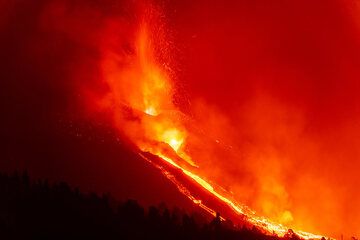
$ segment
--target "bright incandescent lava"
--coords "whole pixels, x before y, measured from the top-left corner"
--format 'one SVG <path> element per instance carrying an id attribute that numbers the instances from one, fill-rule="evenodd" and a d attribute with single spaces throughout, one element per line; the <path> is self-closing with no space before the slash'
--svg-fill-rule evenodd
<path id="1" fill-rule="evenodd" d="M 173 99 L 175 89 L 172 70 L 165 60 L 170 50 L 167 46 L 166 38 L 158 16 L 159 12 L 155 7 L 145 11 L 143 18 L 140 22 L 135 38 L 134 49 L 128 53 L 120 53 L 116 54 L 111 51 L 104 51 L 102 63 L 102 72 L 110 90 L 102 101 L 104 107 L 111 109 L 116 127 L 133 143 L 137 146 L 139 155 L 159 169 L 172 182 L 176 185 L 180 192 L 196 204 L 214 216 L 218 210 L 220 213 L 223 209 L 213 209 L 205 204 L 203 199 L 199 199 L 186 185 L 181 182 L 183 178 L 178 178 L 174 172 L 179 171 L 189 180 L 232 211 L 234 215 L 263 230 L 267 233 L 283 236 L 288 232 L 288 227 L 269 220 L 265 217 L 261 217 L 244 205 L 237 202 L 234 195 L 203 175 L 200 157 L 191 155 L 192 142 L 188 139 L 201 139 L 204 135 L 194 121 L 179 110 Z M 321 238 L 321 236 L 301 231 L 294 231 L 303 238 L 310 239 Z M 206 148 L 205 141 L 212 141 L 217 142 L 217 140 L 206 139 L 203 143 L 198 143 L 197 147 Z M 155 161 L 152 156 L 158 156 L 162 161 Z"/>

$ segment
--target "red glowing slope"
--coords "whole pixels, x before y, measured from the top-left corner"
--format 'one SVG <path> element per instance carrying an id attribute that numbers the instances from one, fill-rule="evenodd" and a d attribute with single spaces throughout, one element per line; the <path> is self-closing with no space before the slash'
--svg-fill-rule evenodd
<path id="1" fill-rule="evenodd" d="M 288 228 L 280 224 L 272 222 L 265 218 L 257 216 L 255 212 L 251 210 L 244 205 L 238 203 L 232 198 L 230 194 L 218 187 L 214 187 L 215 185 L 186 170 L 173 160 L 165 156 L 158 156 L 145 152 L 140 152 L 139 155 L 161 171 L 178 189 L 182 193 L 202 209 L 215 216 L 217 212 L 221 213 L 223 217 L 222 219 L 229 219 L 235 223 L 241 225 L 250 226 L 254 226 L 260 229 L 266 234 L 275 234 L 279 236 L 283 236 L 288 232 Z M 321 239 L 323 236 L 313 234 L 301 231 L 295 231 L 296 234 L 305 239 Z"/>

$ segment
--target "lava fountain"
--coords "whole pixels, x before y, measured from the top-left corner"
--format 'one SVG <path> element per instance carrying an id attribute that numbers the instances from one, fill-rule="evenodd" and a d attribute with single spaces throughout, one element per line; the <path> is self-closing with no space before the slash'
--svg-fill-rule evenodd
<path id="1" fill-rule="evenodd" d="M 101 106 L 111 112 L 114 122 L 120 133 L 133 143 L 138 149 L 138 153 L 142 158 L 151 163 L 161 171 L 169 180 L 175 184 L 179 191 L 200 207 L 213 215 L 223 209 L 213 209 L 205 204 L 203 199 L 197 198 L 195 193 L 183 184 L 167 167 L 171 166 L 172 170 L 181 172 L 187 179 L 227 207 L 236 215 L 269 234 L 275 233 L 280 236 L 284 236 L 288 231 L 288 227 L 280 223 L 276 223 L 264 217 L 259 216 L 245 205 L 239 203 L 234 195 L 212 179 L 203 170 L 201 156 L 193 155 L 190 149 L 194 148 L 192 139 L 201 139 L 206 137 L 194 120 L 179 110 L 173 99 L 176 88 L 173 80 L 174 74 L 169 65 L 170 44 L 166 39 L 160 12 L 156 7 L 147 7 L 138 25 L 137 30 L 133 37 L 134 41 L 133 46 L 127 47 L 127 51 L 114 51 L 109 45 L 113 44 L 105 39 L 103 43 L 104 47 L 102 58 L 102 73 L 109 90 L 101 100 Z M 294 231 L 301 237 L 307 239 L 317 239 L 323 236 L 300 231 Z M 204 148 L 211 147 L 204 142 L 219 142 L 210 138 L 198 143 L 197 147 Z M 156 156 L 162 161 L 155 161 L 152 156 Z M 291 217 L 291 213 L 286 211 L 286 215 Z"/>

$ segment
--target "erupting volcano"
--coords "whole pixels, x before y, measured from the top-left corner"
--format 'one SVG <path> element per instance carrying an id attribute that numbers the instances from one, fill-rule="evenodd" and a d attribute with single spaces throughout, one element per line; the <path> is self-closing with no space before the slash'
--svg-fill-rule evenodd
<path id="1" fill-rule="evenodd" d="M 151 5 L 142 10 L 142 14 L 135 32 L 134 41 L 130 47 L 130 53 L 117 52 L 112 49 L 104 52 L 102 63 L 103 77 L 109 88 L 109 92 L 100 101 L 100 106 L 110 111 L 113 116 L 114 123 L 120 133 L 126 136 L 137 148 L 136 152 L 145 160 L 151 163 L 163 173 L 169 180 L 175 184 L 179 191 L 200 207 L 216 217 L 216 212 L 223 212 L 225 217 L 231 218 L 234 222 L 247 223 L 257 227 L 269 234 L 275 234 L 279 236 L 284 236 L 291 225 L 287 226 L 260 216 L 246 206 L 238 202 L 233 194 L 211 179 L 211 174 L 207 174 L 202 166 L 208 164 L 201 154 L 196 154 L 196 147 L 205 150 L 212 148 L 218 148 L 222 151 L 235 151 L 233 150 L 225 150 L 226 146 L 208 136 L 197 122 L 181 111 L 174 98 L 176 90 L 176 85 L 173 79 L 174 74 L 168 62 L 170 52 L 170 48 L 165 35 L 164 25 L 161 21 L 160 10 Z M 300 231 L 295 231 L 299 236 L 306 239 L 317 239 L 323 236 Z M 282 214 L 282 219 L 285 223 L 292 218 L 291 212 L 285 210 Z M 198 195 L 198 190 L 206 192 L 208 196 L 202 194 L 203 199 Z M 208 112 L 203 114 L 217 114 Z M 215 162 L 221 159 L 214 159 Z"/>
<path id="2" fill-rule="evenodd" d="M 0 1 L 1 95 L 3 112 L 0 122 L 2 127 L 0 173 L 25 170 L 36 178 L 67 182 L 88 191 L 112 193 L 115 199 L 133 199 L 146 207 L 162 201 L 190 212 L 195 209 L 212 219 L 230 220 L 241 229 L 255 227 L 267 235 L 288 236 L 293 233 L 305 239 L 333 238 L 346 239 L 360 234 L 360 193 L 359 189 L 360 145 L 360 6 L 358 0 L 294 0 L 290 1 L 242 0 L 237 1 L 193 0 L 78 0 Z M 12 217 L 4 219 L 12 224 Z M 0 212 L 0 222 L 5 215 Z"/>

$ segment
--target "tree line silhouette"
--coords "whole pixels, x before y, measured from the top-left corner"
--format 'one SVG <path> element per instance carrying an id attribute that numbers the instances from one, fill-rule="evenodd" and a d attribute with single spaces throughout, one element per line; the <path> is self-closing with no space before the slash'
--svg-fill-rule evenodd
<path id="1" fill-rule="evenodd" d="M 86 194 L 80 192 L 77 188 L 73 189 L 63 182 L 49 185 L 48 181 L 31 181 L 26 173 L 20 174 L 16 173 L 12 175 L 0 174 L 0 239 L 90 239 L 94 238 L 103 239 L 208 239 L 278 240 L 283 239 L 276 236 L 267 236 L 255 228 L 236 227 L 230 221 L 221 221 L 218 214 L 211 222 L 197 213 L 189 214 L 178 208 L 170 210 L 163 203 L 157 207 L 153 206 L 145 209 L 134 200 L 128 200 L 124 202 L 117 202 L 108 195 Z M 300 240 L 298 236 L 290 230 L 284 239 Z"/>

